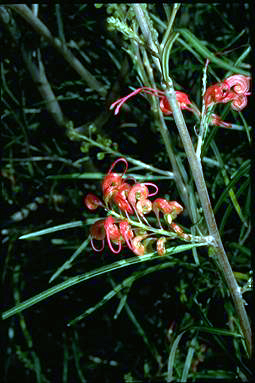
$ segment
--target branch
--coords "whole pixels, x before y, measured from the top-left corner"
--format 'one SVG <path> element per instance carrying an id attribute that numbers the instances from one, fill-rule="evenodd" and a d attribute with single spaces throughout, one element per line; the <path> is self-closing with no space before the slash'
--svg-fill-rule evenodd
<path id="1" fill-rule="evenodd" d="M 0 18 L 8 31 L 11 37 L 16 44 L 17 48 L 21 46 L 21 52 L 24 62 L 44 101 L 45 106 L 48 111 L 52 116 L 58 126 L 65 127 L 67 119 L 65 118 L 58 101 L 52 89 L 50 84 L 47 79 L 43 63 L 40 57 L 40 52 L 38 52 L 38 60 L 39 66 L 37 67 L 33 61 L 31 55 L 24 47 L 21 42 L 21 35 L 20 31 L 17 27 L 15 22 L 13 18 L 9 13 L 4 7 L 0 7 Z"/>
<path id="2" fill-rule="evenodd" d="M 64 58 L 70 65 L 81 77 L 88 85 L 92 89 L 98 92 L 101 96 L 105 97 L 107 92 L 105 88 L 81 63 L 72 53 L 67 47 L 65 43 L 54 37 L 44 23 L 34 16 L 31 10 L 25 5 L 13 4 L 15 5 L 6 5 L 17 13 L 31 25 L 35 31 L 44 37 Z"/>
<path id="3" fill-rule="evenodd" d="M 252 348 L 251 329 L 248 317 L 244 305 L 240 289 L 237 283 L 223 246 L 214 215 L 211 204 L 205 181 L 204 179 L 202 167 L 195 153 L 193 145 L 184 119 L 181 111 L 177 103 L 175 92 L 172 81 L 169 77 L 165 93 L 172 111 L 174 119 L 180 135 L 190 166 L 206 220 L 210 235 L 214 237 L 215 243 L 213 247 L 216 260 L 223 275 L 234 302 L 236 310 L 238 314 L 242 331 L 245 338 L 248 353 L 251 357 Z"/>

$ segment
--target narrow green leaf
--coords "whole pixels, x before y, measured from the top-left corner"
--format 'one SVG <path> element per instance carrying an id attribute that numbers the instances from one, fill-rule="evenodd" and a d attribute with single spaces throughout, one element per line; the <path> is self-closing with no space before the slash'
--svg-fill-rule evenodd
<path id="1" fill-rule="evenodd" d="M 121 260 L 80 275 L 70 278 L 66 281 L 52 287 L 32 297 L 10 309 L 2 313 L 2 319 L 6 319 L 54 295 L 66 289 L 76 285 L 90 279 L 112 271 L 138 263 L 144 262 L 159 258 L 164 259 L 164 257 L 156 255 L 158 253 L 154 252 L 143 256 L 138 258 L 138 256 L 129 258 L 126 260 Z M 167 250 L 167 255 L 175 254 L 189 250 L 196 246 L 205 246 L 208 244 L 200 243 L 190 244 L 173 247 Z"/>
<path id="2" fill-rule="evenodd" d="M 251 74 L 247 71 L 237 66 L 232 65 L 231 63 L 217 57 L 206 47 L 204 43 L 197 38 L 192 32 L 187 29 L 182 28 L 177 30 L 186 40 L 204 59 L 209 59 L 211 63 L 218 65 L 220 67 L 230 71 L 234 73 L 237 73 L 248 76 Z"/>
<path id="3" fill-rule="evenodd" d="M 68 223 L 59 225 L 44 229 L 31 233 L 20 236 L 19 239 L 30 239 L 30 238 L 39 236 L 52 233 L 58 231 L 69 229 L 77 227 L 81 227 L 83 226 L 83 222 L 81 221 L 76 221 Z"/>

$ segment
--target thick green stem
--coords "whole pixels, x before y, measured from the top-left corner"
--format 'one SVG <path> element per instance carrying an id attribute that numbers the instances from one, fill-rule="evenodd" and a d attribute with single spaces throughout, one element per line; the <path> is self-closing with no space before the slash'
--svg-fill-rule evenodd
<path id="1" fill-rule="evenodd" d="M 172 110 L 174 119 L 180 135 L 191 169 L 205 217 L 210 235 L 214 237 L 215 243 L 213 247 L 216 259 L 220 269 L 223 274 L 232 297 L 237 311 L 249 355 L 251 355 L 252 347 L 250 323 L 245 308 L 239 286 L 238 286 L 223 246 L 214 215 L 203 174 L 202 166 L 195 153 L 193 145 L 184 119 L 181 111 L 177 103 L 175 92 L 172 81 L 170 78 L 166 87 L 165 94 Z"/>

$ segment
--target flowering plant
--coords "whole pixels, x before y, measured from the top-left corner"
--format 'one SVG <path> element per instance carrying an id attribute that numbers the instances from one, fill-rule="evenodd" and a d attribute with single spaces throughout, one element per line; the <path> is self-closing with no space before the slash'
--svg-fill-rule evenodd
<path id="1" fill-rule="evenodd" d="M 221 103 L 226 103 L 230 102 L 233 110 L 240 111 L 247 105 L 247 96 L 251 94 L 249 91 L 250 85 L 250 77 L 238 74 L 226 78 L 223 82 L 221 82 L 213 85 L 207 88 L 204 97 L 205 107 L 208 112 L 210 106 Z M 165 115 L 171 115 L 172 111 L 168 101 L 163 91 L 146 87 L 141 87 L 132 92 L 128 95 L 115 101 L 110 107 L 110 109 L 115 109 L 114 115 L 118 114 L 122 105 L 130 98 L 141 92 L 157 96 L 160 100 L 160 108 Z M 181 109 L 187 110 L 195 114 L 199 118 L 201 117 L 201 113 L 195 104 L 191 102 L 188 95 L 184 92 L 176 91 L 176 99 Z M 227 128 L 231 128 L 232 124 L 222 121 L 219 116 L 215 114 L 211 114 L 209 124 Z"/>
<path id="2" fill-rule="evenodd" d="M 92 248 L 96 251 L 103 251 L 106 238 L 111 251 L 116 254 L 120 252 L 123 245 L 127 245 L 132 252 L 137 255 L 143 255 L 152 249 L 153 243 L 156 243 L 156 249 L 159 255 L 164 255 L 166 250 L 165 246 L 167 241 L 175 238 L 179 238 L 186 241 L 191 241 L 191 235 L 184 233 L 183 229 L 173 221 L 183 211 L 183 207 L 176 201 L 171 201 L 161 198 L 157 198 L 153 201 L 149 198 L 155 196 L 158 192 L 158 188 L 156 184 L 148 182 L 142 183 L 138 183 L 132 178 L 128 182 L 128 177 L 124 178 L 126 172 L 128 168 L 128 164 L 125 158 L 118 158 L 112 165 L 102 182 L 103 202 L 95 195 L 91 193 L 87 194 L 84 199 L 84 203 L 89 210 L 95 210 L 100 206 L 104 208 L 109 214 L 105 219 L 100 219 L 93 224 L 90 229 L 91 241 Z M 145 216 L 152 212 L 155 215 L 158 223 L 159 229 L 153 228 Z M 118 162 L 124 163 L 125 169 L 121 175 L 112 171 Z M 160 213 L 163 216 L 164 222 L 167 227 L 168 231 L 164 230 L 162 223 L 160 219 Z M 101 248 L 96 248 L 94 241 L 101 241 Z M 151 193 L 149 187 L 154 189 Z M 130 216 L 133 216 L 131 221 Z"/>

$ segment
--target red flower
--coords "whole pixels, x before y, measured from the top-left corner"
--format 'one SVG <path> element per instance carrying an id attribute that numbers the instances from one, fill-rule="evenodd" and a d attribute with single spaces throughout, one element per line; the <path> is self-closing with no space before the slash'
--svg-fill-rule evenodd
<path id="1" fill-rule="evenodd" d="M 102 251 L 104 247 L 104 240 L 106 233 L 105 234 L 104 223 L 104 219 L 101 219 L 97 221 L 90 227 L 91 241 L 91 245 L 94 251 Z M 94 239 L 103 241 L 102 242 L 102 245 L 100 249 L 97 249 L 94 245 L 93 239 L 94 241 Z"/>
<path id="2" fill-rule="evenodd" d="M 166 199 L 158 198 L 157 199 L 153 201 L 153 206 L 152 208 L 157 218 L 160 227 L 162 228 L 162 226 L 159 217 L 159 213 L 162 212 L 167 223 L 170 224 L 174 218 L 183 211 L 183 207 L 178 203 L 175 201 L 167 201 Z"/>
<path id="3" fill-rule="evenodd" d="M 128 95 L 114 102 L 110 107 L 110 109 L 116 108 L 114 114 L 116 115 L 118 114 L 121 107 L 128 99 L 134 96 L 139 93 L 143 92 L 149 94 L 155 95 L 155 96 L 159 97 L 160 101 L 160 107 L 163 113 L 169 116 L 172 112 L 169 104 L 164 92 L 159 90 L 147 87 L 143 87 L 137 89 Z M 186 109 L 190 111 L 194 110 L 187 105 L 191 105 L 191 101 L 189 100 L 188 95 L 182 92 L 178 91 L 176 91 L 176 95 L 177 101 L 178 102 L 181 109 Z"/>
<path id="4" fill-rule="evenodd" d="M 119 190 L 113 197 L 113 200 L 117 206 L 118 206 L 120 210 L 125 212 L 129 214 L 134 214 L 133 210 L 127 200 L 126 192 L 125 190 Z M 123 185 L 127 185 L 128 184 L 124 184 L 119 188 L 123 187 Z"/>
<path id="5" fill-rule="evenodd" d="M 205 99 L 205 104 L 207 108 L 212 104 L 220 103 L 224 103 L 231 102 L 231 107 L 235 110 L 240 111 L 246 107 L 247 103 L 247 96 L 250 95 L 249 89 L 250 85 L 250 77 L 241 75 L 234 75 L 225 79 L 223 82 L 210 86 L 207 90 L 204 97 Z"/>
<path id="6" fill-rule="evenodd" d="M 112 216 L 108 216 L 104 221 L 104 226 L 106 234 L 107 241 L 110 248 L 113 253 L 118 254 L 121 250 L 122 247 L 121 242 L 121 234 L 118 227 L 114 222 L 115 222 L 114 218 Z M 111 241 L 118 244 L 118 248 L 116 251 L 112 246 Z"/>
<path id="7" fill-rule="evenodd" d="M 109 199 L 109 194 L 119 186 L 122 184 L 122 176 L 116 173 L 108 173 L 104 178 L 102 186 L 104 200 L 105 198 Z"/>
<path id="8" fill-rule="evenodd" d="M 158 188 L 155 184 L 151 183 L 147 183 L 139 184 L 141 183 L 137 183 L 131 187 L 129 192 L 128 195 L 128 200 L 135 211 L 137 201 L 145 199 L 148 197 L 154 196 L 158 192 Z M 154 187 L 155 188 L 155 192 L 151 194 L 150 195 L 146 185 L 150 186 L 149 185 Z"/>
<path id="9" fill-rule="evenodd" d="M 250 92 L 248 92 L 250 87 L 250 77 L 238 74 L 237 75 L 233 75 L 225 79 L 224 82 L 225 83 L 230 87 L 228 88 L 233 88 L 233 91 L 238 95 L 250 95 Z"/>
<path id="10" fill-rule="evenodd" d="M 103 206 L 103 204 L 97 196 L 91 193 L 88 193 L 84 199 L 84 203 L 87 208 L 91 210 L 93 210 L 97 209 L 98 206 Z"/>
<path id="11" fill-rule="evenodd" d="M 210 124 L 221 127 L 227 128 L 231 128 L 233 124 L 225 122 L 222 120 L 221 120 L 220 116 L 216 115 L 217 114 L 212 114 L 210 117 Z"/>
<path id="12" fill-rule="evenodd" d="M 150 235 L 148 234 L 144 234 L 146 235 L 141 235 L 137 236 L 131 240 L 132 246 L 132 250 L 136 255 L 141 256 L 145 254 L 145 249 L 146 249 L 145 245 L 143 245 L 141 241 L 148 237 Z"/>
<path id="13" fill-rule="evenodd" d="M 191 101 L 189 99 L 187 94 L 179 91 L 176 91 L 176 98 L 179 105 L 181 109 L 185 109 L 190 111 L 193 112 L 193 109 L 187 105 L 191 105 Z M 160 102 L 160 107 L 163 113 L 167 115 L 173 114 L 172 113 L 172 111 L 168 101 L 166 97 L 163 97 Z"/>
<path id="14" fill-rule="evenodd" d="M 101 251 L 104 249 L 105 239 L 106 237 L 110 250 L 117 255 L 122 250 L 122 245 L 126 244 L 132 252 L 138 255 L 142 255 L 151 249 L 151 243 L 157 241 L 157 250 L 160 255 L 165 254 L 165 243 L 167 239 L 164 236 L 159 239 L 155 238 L 154 230 L 150 230 L 151 224 L 146 220 L 145 215 L 150 213 L 153 210 L 157 217 L 160 227 L 162 228 L 159 217 L 160 212 L 164 213 L 164 218 L 172 231 L 185 240 L 191 239 L 180 227 L 171 221 L 183 210 L 182 206 L 175 201 L 169 201 L 159 198 L 152 202 L 149 198 L 158 193 L 158 187 L 153 183 L 136 183 L 131 186 L 123 178 L 128 168 L 128 162 L 123 158 L 118 158 L 112 165 L 104 178 L 102 185 L 104 205 L 97 196 L 91 193 L 87 194 L 84 200 L 86 206 L 91 210 L 95 210 L 98 206 L 102 206 L 108 211 L 111 209 L 116 211 L 117 207 L 121 212 L 125 212 L 127 219 L 125 219 L 120 213 L 117 221 L 111 214 L 104 219 L 100 219 L 91 226 L 90 231 L 92 248 L 96 251 Z M 147 225 L 147 228 L 140 230 L 133 222 L 129 222 L 129 218 L 128 214 L 133 214 L 136 213 L 137 219 L 141 223 L 140 216 Z M 124 162 L 125 168 L 122 174 L 113 173 L 113 169 L 118 162 Z M 99 249 L 95 246 L 94 241 L 102 241 L 102 245 Z M 152 186 L 155 190 L 149 192 L 148 186 Z M 132 178 L 132 183 L 136 180 Z"/>
<path id="15" fill-rule="evenodd" d="M 226 83 L 218 83 L 211 86 L 207 89 L 204 97 L 205 99 L 205 105 L 207 108 L 212 104 L 223 102 L 224 98 L 228 95 L 230 88 L 228 84 Z"/>
<path id="16" fill-rule="evenodd" d="M 130 225 L 127 220 L 124 220 L 120 222 L 119 225 L 120 232 L 122 236 L 129 248 L 133 251 L 132 244 L 130 241 L 134 236 L 134 234 L 132 230 Z"/>

